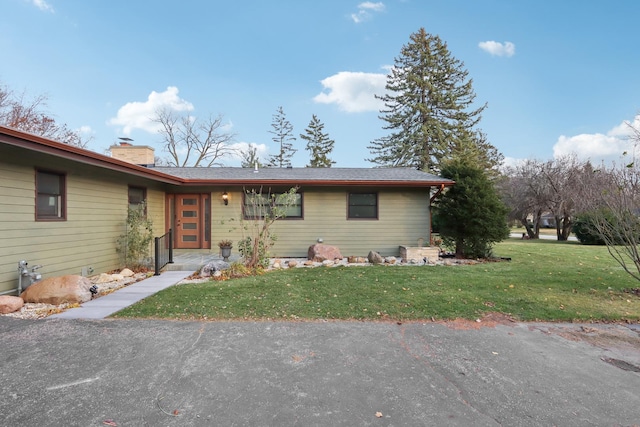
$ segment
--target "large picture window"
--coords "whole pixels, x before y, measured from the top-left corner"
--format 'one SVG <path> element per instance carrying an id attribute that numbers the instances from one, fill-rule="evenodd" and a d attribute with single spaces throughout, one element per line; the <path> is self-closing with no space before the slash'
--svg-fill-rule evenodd
<path id="1" fill-rule="evenodd" d="M 264 194 L 249 191 L 244 193 L 243 208 L 244 219 L 262 219 L 267 215 L 272 215 L 276 210 L 284 213 L 284 219 L 301 219 L 303 216 L 303 196 L 300 192 L 292 195 L 288 193 L 280 193 Z"/>
<path id="2" fill-rule="evenodd" d="M 36 171 L 36 220 L 66 220 L 66 200 L 65 175 L 63 174 L 45 171 Z"/>
<path id="3" fill-rule="evenodd" d="M 348 198 L 348 219 L 378 219 L 378 193 L 349 193 Z"/>

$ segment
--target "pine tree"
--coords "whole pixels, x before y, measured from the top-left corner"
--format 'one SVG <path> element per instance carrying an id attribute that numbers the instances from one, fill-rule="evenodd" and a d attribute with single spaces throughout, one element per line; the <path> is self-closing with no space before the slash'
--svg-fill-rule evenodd
<path id="1" fill-rule="evenodd" d="M 254 144 L 249 144 L 248 148 L 240 152 L 241 158 L 241 167 L 246 168 L 252 168 L 256 166 L 260 167 L 262 166 L 262 162 L 259 157 L 257 151 L 257 146 Z"/>
<path id="2" fill-rule="evenodd" d="M 376 97 L 385 103 L 380 118 L 388 123 L 382 128 L 391 131 L 388 135 L 373 141 L 369 147 L 374 157 L 368 160 L 383 166 L 404 166 L 437 173 L 443 160 L 454 157 L 456 148 L 460 145 L 471 142 L 477 145 L 485 154 L 478 159 L 484 158 L 487 162 L 483 167 L 492 168 L 500 164 L 501 156 L 493 146 L 487 142 L 483 133 L 475 129 L 487 104 L 474 109 L 473 104 L 476 96 L 463 63 L 452 56 L 446 45 L 438 36 L 430 35 L 423 28 L 411 35 L 409 43 L 403 47 L 387 79 L 387 94 Z"/>
<path id="3" fill-rule="evenodd" d="M 456 184 L 445 191 L 436 204 L 433 211 L 433 227 L 439 232 L 445 243 L 454 246 L 457 257 L 466 258 L 486 257 L 491 255 L 492 245 L 508 237 L 507 215 L 509 210 L 502 201 L 489 174 L 476 164 L 477 156 L 472 156 L 444 162 L 441 175 L 446 178 L 454 180 Z"/>
<path id="4" fill-rule="evenodd" d="M 279 150 L 278 154 L 270 156 L 269 161 L 267 166 L 274 167 L 284 167 L 291 166 L 291 160 L 297 149 L 294 149 L 291 141 L 297 140 L 293 135 L 293 127 L 286 117 L 282 107 L 281 106 L 277 108 L 277 113 L 273 117 L 272 125 L 273 131 L 268 131 L 275 136 L 271 139 L 279 146 Z"/>
<path id="5" fill-rule="evenodd" d="M 306 150 L 310 152 L 310 164 L 306 167 L 331 167 L 331 165 L 336 163 L 327 156 L 332 152 L 335 141 L 329 138 L 328 133 L 323 133 L 324 125 L 314 114 L 304 134 L 300 134 L 300 138 L 307 141 Z"/>

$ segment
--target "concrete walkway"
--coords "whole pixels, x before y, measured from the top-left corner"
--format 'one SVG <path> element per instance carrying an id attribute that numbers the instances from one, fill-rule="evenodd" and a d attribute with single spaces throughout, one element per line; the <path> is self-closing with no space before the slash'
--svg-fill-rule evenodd
<path id="1" fill-rule="evenodd" d="M 116 312 L 166 288 L 174 285 L 195 272 L 193 271 L 165 271 L 158 276 L 154 276 L 119 289 L 112 293 L 84 303 L 80 307 L 69 309 L 61 313 L 50 316 L 48 317 L 52 319 L 103 319 Z"/>

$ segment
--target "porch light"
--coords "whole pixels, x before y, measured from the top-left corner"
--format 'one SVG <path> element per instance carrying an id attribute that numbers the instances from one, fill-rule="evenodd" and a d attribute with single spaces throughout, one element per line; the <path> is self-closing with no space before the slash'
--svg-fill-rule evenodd
<path id="1" fill-rule="evenodd" d="M 223 192 L 222 195 L 222 199 L 224 203 L 224 205 L 228 205 L 228 196 L 227 192 Z"/>

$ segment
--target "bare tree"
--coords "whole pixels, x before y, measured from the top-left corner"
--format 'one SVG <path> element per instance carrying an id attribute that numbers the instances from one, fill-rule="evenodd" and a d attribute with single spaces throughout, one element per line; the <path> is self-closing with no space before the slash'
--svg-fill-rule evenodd
<path id="1" fill-rule="evenodd" d="M 536 160 L 527 160 L 514 167 L 510 167 L 505 170 L 505 178 L 500 183 L 501 192 L 506 205 L 511 209 L 509 218 L 520 222 L 525 228 L 529 238 L 539 238 L 539 232 L 542 215 L 546 208 L 546 191 L 543 181 L 540 177 L 540 171 L 543 164 Z"/>
<path id="2" fill-rule="evenodd" d="M 586 196 L 590 203 L 584 206 L 585 212 L 589 213 L 588 225 L 590 232 L 598 236 L 606 245 L 609 253 L 622 267 L 629 274 L 637 280 L 640 280 L 640 253 L 638 247 L 640 243 L 640 170 L 634 161 L 625 166 L 612 168 L 608 170 L 600 169 L 594 170 L 591 185 L 585 186 L 585 190 L 590 192 L 592 196 Z"/>
<path id="3" fill-rule="evenodd" d="M 627 122 L 632 132 L 629 138 L 634 144 L 633 153 L 624 152 L 621 164 L 607 168 L 603 165 L 598 168 L 590 168 L 583 178 L 583 183 L 578 197 L 582 200 L 581 211 L 589 214 L 588 228 L 606 244 L 609 253 L 629 275 L 640 282 L 640 253 L 638 245 L 640 245 L 640 169 L 636 157 L 637 148 L 640 143 L 640 130 Z"/>
<path id="4" fill-rule="evenodd" d="M 541 174 L 544 183 L 546 194 L 545 193 L 546 206 L 553 216 L 555 220 L 556 233 L 558 241 L 567 241 L 570 234 L 577 204 L 580 200 L 576 196 L 578 191 L 578 187 L 582 185 L 583 163 L 580 163 L 575 155 L 570 155 L 557 158 L 542 165 Z"/>
<path id="5" fill-rule="evenodd" d="M 178 167 L 192 166 L 197 167 L 208 167 L 222 165 L 221 159 L 236 152 L 230 145 L 234 138 L 234 134 L 222 131 L 224 118 L 220 115 L 207 117 L 203 122 L 190 115 L 178 115 L 173 110 L 162 109 L 157 111 L 153 120 L 161 126 L 159 132 L 163 139 L 163 149 L 169 153 L 168 165 Z"/>
<path id="6" fill-rule="evenodd" d="M 0 86 L 0 124 L 61 142 L 67 144 L 84 148 L 88 145 L 92 138 L 85 138 L 79 133 L 68 128 L 66 124 L 60 124 L 43 110 L 46 108 L 47 98 L 44 94 L 28 100 L 25 93 L 16 94 L 6 86 Z"/>
<path id="7" fill-rule="evenodd" d="M 539 233 L 542 217 L 545 213 L 551 214 L 555 221 L 557 239 L 563 241 L 567 240 L 570 234 L 576 209 L 583 201 L 579 195 L 579 189 L 583 185 L 586 163 L 579 162 L 575 156 L 567 156 L 544 162 L 533 160 L 526 160 L 517 166 L 509 168 L 505 171 L 506 177 L 500 185 L 505 203 L 511 208 L 510 218 L 521 222 L 527 231 L 528 238 L 539 238 Z"/>

